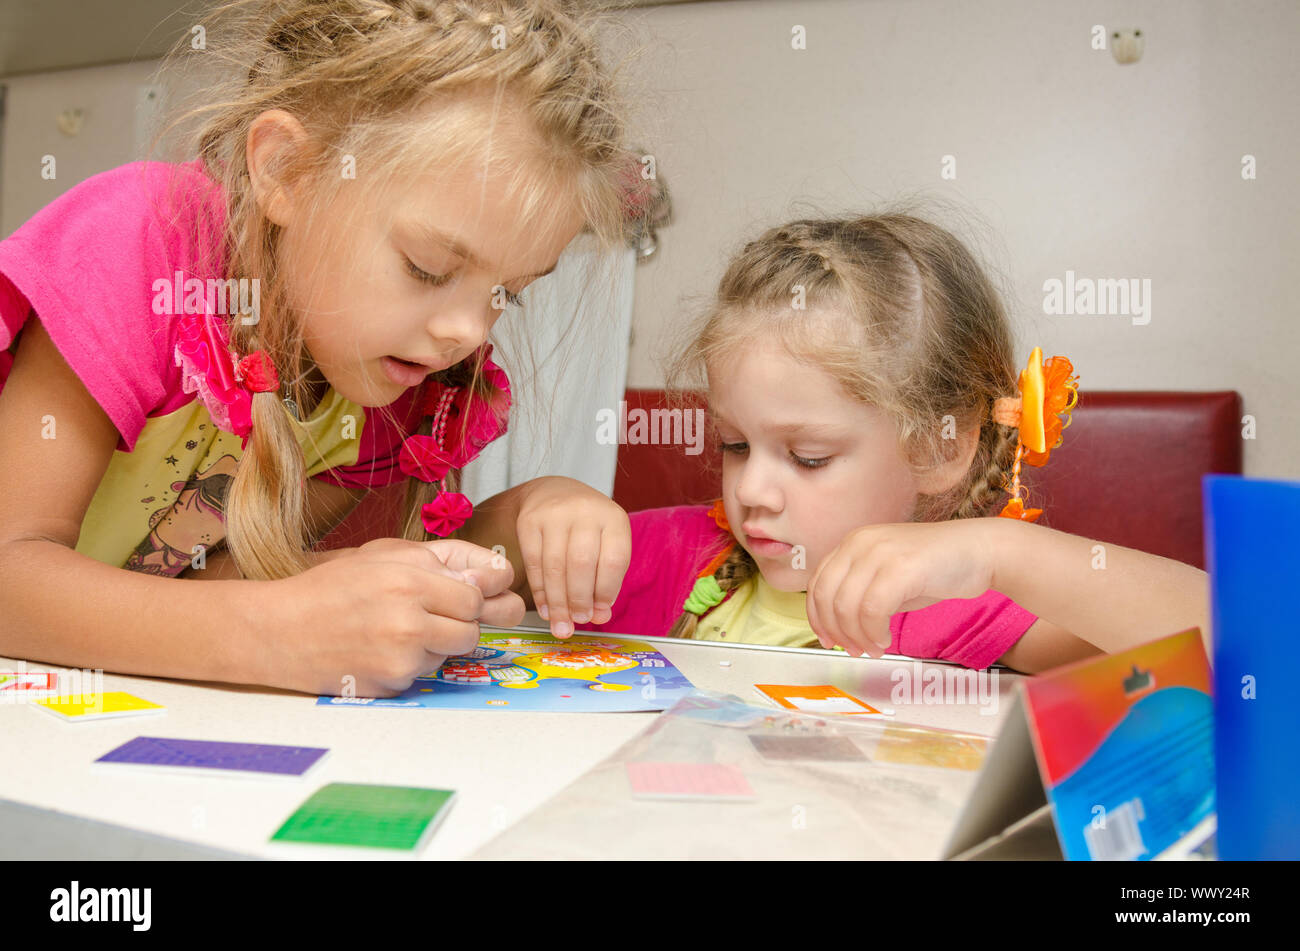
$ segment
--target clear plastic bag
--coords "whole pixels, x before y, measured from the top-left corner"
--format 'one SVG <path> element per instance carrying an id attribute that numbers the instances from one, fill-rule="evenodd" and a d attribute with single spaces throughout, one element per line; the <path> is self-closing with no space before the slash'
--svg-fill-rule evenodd
<path id="1" fill-rule="evenodd" d="M 937 859 L 985 754 L 991 738 L 883 720 L 848 716 L 816 716 L 750 705 L 731 695 L 698 690 L 658 717 L 646 730 L 529 815 L 478 850 L 471 858 L 674 859 Z M 704 770 L 734 780 L 739 769 L 754 798 L 739 800 L 685 795 L 675 799 L 647 798 L 634 792 L 632 776 L 645 770 L 695 775 L 701 771 L 684 763 L 733 768 Z"/>

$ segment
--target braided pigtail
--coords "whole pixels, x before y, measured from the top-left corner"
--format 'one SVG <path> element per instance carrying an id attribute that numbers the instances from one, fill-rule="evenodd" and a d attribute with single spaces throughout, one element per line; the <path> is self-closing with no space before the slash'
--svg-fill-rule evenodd
<path id="1" fill-rule="evenodd" d="M 258 392 L 251 396 L 252 429 L 248 446 L 236 469 L 226 514 L 226 542 L 243 577 L 256 580 L 268 580 L 296 575 L 308 567 L 305 510 L 305 464 L 302 450 L 295 436 L 291 420 L 277 392 Z"/>
<path id="2" fill-rule="evenodd" d="M 1017 442 L 1017 430 L 989 419 L 981 430 L 979 443 L 972 468 L 973 478 L 964 497 L 959 503 L 951 518 L 966 518 L 987 515 L 996 501 L 1007 488 Z"/>
<path id="3" fill-rule="evenodd" d="M 708 512 L 720 529 L 728 533 L 728 544 L 700 572 L 683 606 L 683 611 L 668 633 L 670 637 L 692 637 L 702 617 L 727 598 L 729 594 L 755 575 L 759 571 L 752 557 L 736 540 L 729 527 L 722 500 L 718 498 Z"/>
<path id="4" fill-rule="evenodd" d="M 698 577 L 692 591 L 684 603 L 682 613 L 668 633 L 669 637 L 688 638 L 693 636 L 703 616 L 727 598 L 729 593 L 742 585 L 757 573 L 757 566 L 748 552 L 733 539 L 714 569 Z"/>

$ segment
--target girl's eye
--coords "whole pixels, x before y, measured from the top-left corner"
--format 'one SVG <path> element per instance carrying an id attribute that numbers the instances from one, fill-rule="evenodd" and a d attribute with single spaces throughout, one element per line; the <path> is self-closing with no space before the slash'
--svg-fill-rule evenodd
<path id="1" fill-rule="evenodd" d="M 405 265 L 409 274 L 416 279 L 424 283 L 434 286 L 441 286 L 447 283 L 450 279 L 450 275 L 433 275 L 426 272 L 419 268 L 408 258 L 404 257 Z"/>
<path id="2" fill-rule="evenodd" d="M 726 453 L 742 453 L 748 449 L 747 442 L 730 443 L 719 443 L 719 451 Z"/>
<path id="3" fill-rule="evenodd" d="M 815 469 L 823 467 L 830 461 L 830 457 L 826 457 L 815 459 L 809 459 L 799 456 L 792 452 L 791 456 L 799 466 L 810 469 Z"/>

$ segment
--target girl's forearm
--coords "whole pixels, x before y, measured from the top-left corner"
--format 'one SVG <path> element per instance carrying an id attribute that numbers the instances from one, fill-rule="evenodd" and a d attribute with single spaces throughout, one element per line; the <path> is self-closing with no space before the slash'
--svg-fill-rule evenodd
<path id="1" fill-rule="evenodd" d="M 990 527 L 997 534 L 994 588 L 1035 614 L 1110 653 L 1192 627 L 1199 627 L 1208 653 L 1210 646 L 1207 573 L 1174 560 L 1057 531 L 1031 523 L 995 518 Z"/>
<path id="2" fill-rule="evenodd" d="M 106 565 L 48 539 L 19 539 L 0 544 L 0 655 L 57 665 L 150 676 L 243 683 L 259 681 L 257 651 L 266 614 L 257 604 L 258 582 L 238 580 L 206 583 L 142 574 Z"/>

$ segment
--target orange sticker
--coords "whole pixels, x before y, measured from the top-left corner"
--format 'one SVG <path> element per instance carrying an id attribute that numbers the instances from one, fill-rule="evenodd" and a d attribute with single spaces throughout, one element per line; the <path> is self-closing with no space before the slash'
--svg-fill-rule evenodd
<path id="1" fill-rule="evenodd" d="M 832 685 L 792 685 L 758 684 L 754 687 L 762 694 L 784 708 L 810 714 L 837 714 L 882 717 L 893 715 L 893 710 L 882 711 Z"/>

